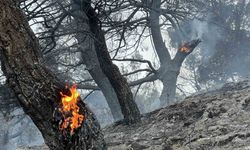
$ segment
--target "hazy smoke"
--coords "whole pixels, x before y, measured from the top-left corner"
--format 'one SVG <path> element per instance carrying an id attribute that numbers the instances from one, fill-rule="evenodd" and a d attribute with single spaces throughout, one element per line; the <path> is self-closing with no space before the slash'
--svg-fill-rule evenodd
<path id="1" fill-rule="evenodd" d="M 191 20 L 182 24 L 181 25 L 179 30 L 170 30 L 169 33 L 171 40 L 172 43 L 174 47 L 177 47 L 179 43 L 186 41 L 188 41 L 199 38 L 203 42 L 199 44 L 199 46 L 201 53 L 204 62 L 207 62 L 211 56 L 213 56 L 216 49 L 215 47 L 218 42 L 222 39 L 224 35 L 224 31 L 222 30 L 217 26 L 215 24 L 209 23 L 210 17 L 210 15 L 209 15 L 203 20 L 202 21 L 197 19 Z"/>

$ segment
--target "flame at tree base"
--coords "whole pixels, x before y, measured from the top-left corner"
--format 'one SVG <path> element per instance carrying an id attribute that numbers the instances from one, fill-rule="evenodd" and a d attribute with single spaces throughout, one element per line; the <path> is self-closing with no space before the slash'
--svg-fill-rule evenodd
<path id="1" fill-rule="evenodd" d="M 73 135 L 75 130 L 75 129 L 79 128 L 84 120 L 84 115 L 79 114 L 79 110 L 80 110 L 79 106 L 77 104 L 79 100 L 80 96 L 79 92 L 77 91 L 76 84 L 75 84 L 70 88 L 69 89 L 71 96 L 69 96 L 65 94 L 62 92 L 60 92 L 61 98 L 61 106 L 59 110 L 61 113 L 63 117 L 63 122 L 60 123 L 60 130 L 64 130 L 68 128 L 70 128 L 70 134 Z"/>

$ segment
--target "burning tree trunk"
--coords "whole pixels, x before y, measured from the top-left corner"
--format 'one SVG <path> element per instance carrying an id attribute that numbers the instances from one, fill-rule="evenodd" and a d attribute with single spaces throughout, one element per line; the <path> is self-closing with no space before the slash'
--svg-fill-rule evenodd
<path id="1" fill-rule="evenodd" d="M 70 133 L 69 129 L 61 131 L 59 124 L 60 124 L 53 114 L 57 107 L 58 109 L 61 105 L 62 92 L 70 92 L 64 88 L 63 82 L 61 82 L 42 64 L 44 64 L 37 40 L 30 28 L 27 21 L 19 8 L 18 9 L 12 0 L 1 0 L 0 7 L 0 52 L 2 68 L 4 73 L 7 78 L 7 82 L 13 91 L 24 110 L 31 118 L 41 132 L 47 145 L 53 150 L 78 149 L 76 150 L 95 149 L 106 149 L 105 143 L 98 123 L 94 115 L 86 106 L 82 101 L 78 101 L 77 106 L 79 109 L 79 114 L 83 115 L 83 123 L 77 125 L 77 129 Z M 73 93 L 69 94 L 69 96 Z"/>
<path id="2" fill-rule="evenodd" d="M 160 67 L 156 74 L 157 78 L 162 81 L 163 85 L 163 90 L 161 96 L 160 95 L 161 106 L 164 106 L 168 104 L 175 99 L 177 78 L 179 74 L 181 66 L 186 57 L 189 55 L 200 42 L 200 40 L 199 39 L 188 42 L 181 46 L 177 52 L 174 58 L 172 59 L 161 34 L 160 15 L 161 0 L 153 0 L 152 3 L 152 7 L 149 12 L 149 16 L 150 28 L 154 45 L 156 51 L 160 61 Z"/>
<path id="3" fill-rule="evenodd" d="M 114 89 L 117 95 L 124 118 L 125 123 L 130 124 L 140 121 L 140 113 L 138 108 L 134 100 L 133 101 L 133 96 L 127 81 L 121 74 L 118 67 L 114 64 L 113 63 L 109 54 L 106 44 L 105 37 L 100 25 L 100 22 L 95 11 L 91 6 L 91 2 L 90 0 L 84 1 L 74 0 L 75 3 L 79 5 L 81 9 L 85 12 L 89 20 L 89 24 L 90 30 L 93 35 L 95 40 L 94 42 L 95 50 L 103 72 L 106 75 Z"/>
<path id="4" fill-rule="evenodd" d="M 174 58 L 165 66 L 161 66 L 160 70 L 159 68 L 158 76 L 161 81 L 162 81 L 163 85 L 163 90 L 161 96 L 160 95 L 161 106 L 163 106 L 170 103 L 171 101 L 175 99 L 176 90 L 177 78 L 179 74 L 181 67 L 182 64 L 185 59 L 194 49 L 201 41 L 198 38 L 197 40 L 193 40 L 189 42 L 187 42 L 180 46 Z"/>

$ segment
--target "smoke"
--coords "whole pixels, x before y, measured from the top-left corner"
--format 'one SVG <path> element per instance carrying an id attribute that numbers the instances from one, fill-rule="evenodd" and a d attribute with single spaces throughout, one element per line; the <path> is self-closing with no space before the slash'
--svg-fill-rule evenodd
<path id="1" fill-rule="evenodd" d="M 243 21 L 239 19 L 234 16 L 234 11 L 230 9 L 224 9 L 226 10 L 221 10 L 221 14 L 217 15 L 213 14 L 212 12 L 207 14 L 202 20 L 196 19 L 190 20 L 181 24 L 179 30 L 173 30 L 173 29 L 169 31 L 172 44 L 176 47 L 180 43 L 183 41 L 188 41 L 198 38 L 202 40 L 197 49 L 193 52 L 192 56 L 193 55 L 201 56 L 201 63 L 198 70 L 202 80 L 206 81 L 211 79 L 216 82 L 222 82 L 233 81 L 230 79 L 235 78 L 244 77 L 249 76 L 250 72 L 248 68 L 250 64 L 250 46 L 249 27 L 244 27 L 244 24 L 249 24 L 249 20 L 246 19 Z M 236 28 L 235 24 L 240 24 L 240 28 Z M 192 58 L 197 59 L 197 56 Z"/>
<path id="2" fill-rule="evenodd" d="M 204 62 L 208 62 L 209 58 L 213 56 L 216 50 L 216 45 L 220 40 L 224 38 L 224 31 L 220 28 L 214 24 L 210 22 L 211 18 L 211 15 L 207 15 L 207 17 L 206 18 L 202 20 L 194 19 L 187 22 L 185 22 L 181 24 L 179 29 L 175 29 L 169 30 L 169 34 L 171 39 L 171 43 L 173 47 L 178 47 L 179 44 L 186 41 L 190 41 L 194 39 L 201 39 L 202 42 L 199 44 L 198 49 L 199 49 L 202 56 L 202 61 Z"/>
<path id="3" fill-rule="evenodd" d="M 202 56 L 202 61 L 206 63 L 207 63 L 210 58 L 214 55 L 216 50 L 216 46 L 220 40 L 224 38 L 224 31 L 219 29 L 216 25 L 209 23 L 210 17 L 209 15 L 208 18 L 205 20 L 201 21 L 196 19 L 191 22 L 190 25 L 192 33 L 191 32 L 192 38 L 193 39 L 198 38 L 202 40 L 202 41 L 199 46 L 200 52 Z"/>
<path id="4" fill-rule="evenodd" d="M 29 117 L 25 115 L 24 117 L 24 113 L 21 109 L 17 109 L 10 114 L 12 117 L 16 116 L 9 120 L 3 119 L 4 117 L 1 113 L 0 116 L 0 125 L 1 123 L 0 130 L 0 149 L 3 150 L 16 150 L 18 147 L 40 145 L 44 143 L 44 142 L 43 138 L 40 132 Z M 20 117 L 18 116 L 23 116 L 23 117 L 18 118 Z"/>
<path id="5" fill-rule="evenodd" d="M 209 26 L 208 28 L 208 23 L 205 21 L 199 21 L 201 20 L 193 19 L 195 20 L 191 21 L 190 25 L 192 29 L 192 38 L 202 38 L 206 32 L 207 34 L 209 30 L 208 31 Z"/>
<path id="6" fill-rule="evenodd" d="M 111 111 L 104 96 L 101 91 L 97 91 L 87 97 L 85 100 L 85 104 L 86 102 L 87 104 L 94 113 L 96 116 L 102 128 L 113 123 L 114 121 Z"/>

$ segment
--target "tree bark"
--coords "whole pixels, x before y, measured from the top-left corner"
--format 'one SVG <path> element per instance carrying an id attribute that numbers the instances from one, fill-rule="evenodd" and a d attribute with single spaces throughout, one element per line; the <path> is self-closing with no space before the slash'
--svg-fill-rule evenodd
<path id="1" fill-rule="evenodd" d="M 165 74 L 164 72 L 164 76 L 165 77 L 161 78 L 161 80 L 163 84 L 163 89 L 159 99 L 160 99 L 160 102 L 161 106 L 165 106 L 168 105 L 175 100 L 176 88 L 177 82 L 177 78 L 179 74 L 179 72 L 177 71 L 173 71 L 167 70 Z"/>
<path id="2" fill-rule="evenodd" d="M 160 98 L 161 106 L 164 106 L 170 104 L 172 100 L 173 101 L 175 100 L 176 90 L 177 79 L 181 68 L 182 64 L 187 56 L 192 53 L 192 52 L 195 48 L 201 41 L 198 38 L 197 40 L 193 40 L 189 42 L 185 43 L 186 47 L 190 50 L 186 52 L 184 52 L 180 51 L 180 48 L 178 49 L 176 54 L 174 58 L 167 64 L 165 66 L 161 66 L 159 70 L 158 71 L 158 78 L 162 81 L 163 85 L 163 89 Z"/>
<path id="3" fill-rule="evenodd" d="M 93 78 L 102 92 L 105 97 L 112 114 L 114 121 L 122 120 L 123 118 L 123 114 L 122 114 L 120 105 L 117 97 L 115 91 L 112 86 L 108 79 L 103 73 L 99 65 L 97 68 L 93 68 L 92 70 L 89 70 L 90 73 Z"/>
<path id="4" fill-rule="evenodd" d="M 85 1 L 81 3 L 78 2 L 80 1 L 74 0 L 81 6 L 83 11 L 85 12 L 88 17 L 90 30 L 93 35 L 95 40 L 94 39 L 95 50 L 103 72 L 106 75 L 114 89 L 118 98 L 122 112 L 124 117 L 124 121 L 126 124 L 130 124 L 135 123 L 140 121 L 140 113 L 138 108 L 134 100 L 133 101 L 133 96 L 129 86 L 125 77 L 122 76 L 119 70 L 119 69 L 112 61 L 108 51 L 105 39 L 104 34 L 101 28 L 101 24 L 94 9 L 91 7 L 90 2 L 92 1 Z"/>
<path id="5" fill-rule="evenodd" d="M 149 13 L 150 14 L 149 18 L 150 24 L 150 28 L 151 34 L 155 49 L 159 59 L 160 63 L 160 68 L 157 73 L 158 79 L 160 79 L 163 85 L 163 89 L 160 98 L 159 97 L 161 106 L 165 106 L 169 104 L 170 104 L 170 102 L 175 100 L 176 86 L 177 78 L 179 73 L 178 72 L 178 68 L 175 68 L 175 65 L 171 59 L 168 49 L 165 44 L 161 33 L 161 29 L 159 17 L 160 17 L 160 8 L 161 4 L 161 0 L 155 0 L 153 1 L 152 2 L 152 7 Z"/>
<path id="6" fill-rule="evenodd" d="M 14 93 L 24 110 L 31 118 L 42 134 L 46 143 L 51 150 L 68 150 L 105 149 L 106 147 L 99 125 L 94 115 L 81 100 L 79 101 L 80 113 L 84 115 L 85 119 L 83 123 L 72 136 L 66 136 L 59 128 L 58 122 L 54 122 L 53 112 L 60 102 L 60 91 L 64 90 L 64 84 L 47 69 L 44 65 L 38 42 L 34 34 L 31 30 L 26 19 L 20 9 L 16 6 L 12 0 L 1 0 L 0 5 L 0 53 L 2 69 L 7 79 L 8 84 Z"/>
<path id="7" fill-rule="evenodd" d="M 161 66 L 168 64 L 171 60 L 171 58 L 167 48 L 164 41 L 161 33 L 160 22 L 159 18 L 160 14 L 158 10 L 160 10 L 161 2 L 161 0 L 153 0 L 152 3 L 152 7 L 149 13 L 150 14 L 149 16 L 150 28 L 152 39 L 154 44 L 155 50 L 158 56 Z"/>
<path id="8" fill-rule="evenodd" d="M 80 48 L 83 63 L 85 64 L 88 71 L 102 92 L 105 97 L 115 122 L 116 121 L 123 119 L 123 117 L 118 99 L 116 94 L 111 84 L 108 79 L 103 72 L 100 66 L 100 64 L 98 60 L 97 55 L 95 51 L 94 41 L 91 36 L 87 35 L 86 34 L 86 33 L 85 33 L 80 32 L 76 33 L 76 38 L 79 44 L 79 50 Z M 80 10 L 76 4 L 72 3 L 72 7 L 75 11 L 73 12 L 74 22 L 75 26 L 76 24 L 76 31 L 80 29 L 85 30 L 90 33 L 90 30 L 87 21 L 87 17 L 85 13 L 81 11 Z"/>
<path id="9" fill-rule="evenodd" d="M 157 77 L 162 81 L 163 85 L 163 89 L 161 94 L 160 99 L 161 106 L 165 106 L 169 104 L 170 102 L 175 100 L 176 89 L 177 77 L 178 77 L 181 66 L 186 57 L 190 54 L 199 43 L 201 41 L 197 40 L 198 43 L 194 42 L 195 40 L 190 43 L 188 43 L 190 47 L 190 48 L 189 52 L 182 52 L 178 50 L 174 58 L 172 59 L 168 50 L 168 49 L 165 44 L 161 33 L 161 27 L 159 18 L 161 14 L 160 15 L 161 0 L 153 0 L 152 3 L 152 7 L 150 11 L 149 10 L 150 17 L 149 15 L 150 28 L 151 34 L 155 49 L 159 59 L 160 63 L 160 68 L 157 72 Z"/>

